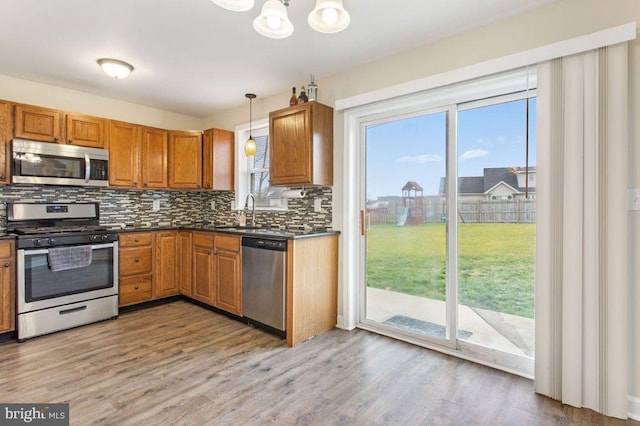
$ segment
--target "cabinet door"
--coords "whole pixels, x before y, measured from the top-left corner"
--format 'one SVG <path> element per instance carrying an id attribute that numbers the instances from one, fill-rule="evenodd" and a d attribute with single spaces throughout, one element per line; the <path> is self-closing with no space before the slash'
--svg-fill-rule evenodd
<path id="1" fill-rule="evenodd" d="M 104 120 L 101 118 L 77 114 L 66 114 L 66 143 L 75 145 L 98 148 L 105 148 L 104 127 Z"/>
<path id="2" fill-rule="evenodd" d="M 201 133 L 195 132 L 169 132 L 169 187 L 172 188 L 196 189 L 201 187 L 202 154 L 202 137 Z"/>
<path id="3" fill-rule="evenodd" d="M 11 331 L 15 329 L 14 324 L 14 310 L 15 302 L 14 289 L 15 285 L 14 280 L 15 272 L 13 248 L 13 242 L 0 242 L 0 333 Z"/>
<path id="4" fill-rule="evenodd" d="M 111 121 L 109 125 L 109 183 L 111 186 L 132 187 L 137 187 L 139 180 L 139 164 L 138 160 L 140 140 L 140 127 L 134 124 Z"/>
<path id="5" fill-rule="evenodd" d="M 11 158 L 10 145 L 10 141 L 12 137 L 11 112 L 11 104 L 8 102 L 0 101 L 0 184 L 5 184 L 10 183 L 10 164 Z"/>
<path id="6" fill-rule="evenodd" d="M 178 233 L 175 231 L 159 232 L 156 235 L 156 263 L 154 289 L 154 298 L 160 298 L 179 294 L 177 261 L 178 257 Z"/>
<path id="7" fill-rule="evenodd" d="M 218 250 L 216 253 L 216 307 L 240 316 L 242 315 L 242 299 L 241 276 L 241 254 L 225 250 Z"/>
<path id="8" fill-rule="evenodd" d="M 303 106 L 283 110 L 270 114 L 269 142 L 270 146 L 270 179 L 272 185 L 312 184 L 311 134 L 308 109 Z"/>
<path id="9" fill-rule="evenodd" d="M 190 297 L 192 296 L 191 286 L 192 284 L 191 278 L 192 264 L 192 236 L 191 232 L 179 232 L 179 251 L 178 268 L 179 288 L 180 294 Z"/>
<path id="10" fill-rule="evenodd" d="M 142 154 L 141 158 L 142 164 L 142 186 L 150 188 L 167 188 L 167 181 L 168 169 L 167 165 L 168 157 L 168 132 L 164 130 L 144 127 L 142 130 Z"/>
<path id="11" fill-rule="evenodd" d="M 15 109 L 15 113 L 14 118 L 15 122 L 14 129 L 14 137 L 49 142 L 58 142 L 63 140 L 61 130 L 62 112 L 56 110 L 27 105 L 16 104 Z"/>
<path id="12" fill-rule="evenodd" d="M 214 306 L 215 296 L 214 282 L 215 278 L 215 261 L 213 251 L 213 235 L 193 233 L 193 255 L 192 260 L 193 264 L 192 283 L 192 297 L 195 299 Z"/>
<path id="13" fill-rule="evenodd" d="M 203 135 L 203 188 L 207 189 L 222 190 L 234 190 L 234 141 L 235 137 L 233 132 L 220 129 L 207 129 Z"/>

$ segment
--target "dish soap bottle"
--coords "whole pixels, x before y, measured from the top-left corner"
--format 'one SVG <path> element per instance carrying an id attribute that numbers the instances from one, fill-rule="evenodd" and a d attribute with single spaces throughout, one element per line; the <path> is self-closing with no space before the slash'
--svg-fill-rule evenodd
<path id="1" fill-rule="evenodd" d="M 298 104 L 298 99 L 296 95 L 296 88 L 294 87 L 292 87 L 292 95 L 290 99 L 289 104 L 290 106 L 294 106 Z"/>
<path id="2" fill-rule="evenodd" d="M 300 90 L 300 94 L 298 98 L 299 103 L 305 103 L 309 100 L 305 92 L 305 86 L 301 86 Z"/>

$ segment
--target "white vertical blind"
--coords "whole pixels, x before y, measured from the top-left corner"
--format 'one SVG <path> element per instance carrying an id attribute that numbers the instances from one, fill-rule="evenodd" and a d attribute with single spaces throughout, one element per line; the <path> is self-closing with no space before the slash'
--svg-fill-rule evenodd
<path id="1" fill-rule="evenodd" d="M 629 296 L 626 194 L 628 144 L 627 43 L 538 64 L 538 166 L 536 266 L 536 322 L 535 385 L 536 391 L 577 407 L 585 407 L 611 416 L 626 418 L 629 368 L 627 343 L 628 315 L 627 300 Z"/>

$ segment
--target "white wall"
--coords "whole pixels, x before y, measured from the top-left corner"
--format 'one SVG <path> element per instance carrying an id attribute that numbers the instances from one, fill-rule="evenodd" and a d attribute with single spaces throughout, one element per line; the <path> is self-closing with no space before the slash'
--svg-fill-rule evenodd
<path id="1" fill-rule="evenodd" d="M 99 96 L 94 95 L 79 91 L 34 82 L 11 77 L 4 75 L 0 75 L 0 99 L 16 102 L 63 110 L 63 111 L 80 113 L 171 130 L 202 130 L 202 122 L 200 118 L 193 117 Z"/>

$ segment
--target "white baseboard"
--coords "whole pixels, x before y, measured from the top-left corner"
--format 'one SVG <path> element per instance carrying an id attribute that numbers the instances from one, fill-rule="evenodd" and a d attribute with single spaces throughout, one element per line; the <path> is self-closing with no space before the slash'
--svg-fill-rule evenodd
<path id="1" fill-rule="evenodd" d="M 342 329 L 350 331 L 356 328 L 355 325 L 350 327 L 345 322 L 345 318 L 343 317 L 345 316 L 339 315 L 337 317 L 337 323 L 336 328 Z"/>
<path id="2" fill-rule="evenodd" d="M 640 420 L 640 397 L 629 395 L 628 398 L 628 418 L 635 420 Z"/>

